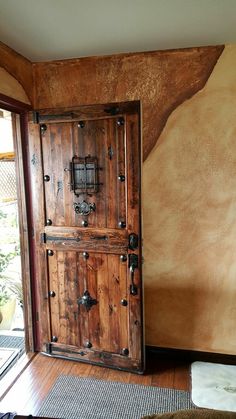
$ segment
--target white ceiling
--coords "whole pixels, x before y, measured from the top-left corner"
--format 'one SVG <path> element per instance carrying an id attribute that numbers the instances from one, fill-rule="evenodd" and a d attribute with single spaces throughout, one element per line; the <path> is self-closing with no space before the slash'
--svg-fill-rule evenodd
<path id="1" fill-rule="evenodd" d="M 96 55 L 103 55 L 127 52 L 135 52 L 229 43 L 236 43 L 236 0 L 0 0 L 0 40 L 26 57 L 33 61 L 42 61 Z"/>

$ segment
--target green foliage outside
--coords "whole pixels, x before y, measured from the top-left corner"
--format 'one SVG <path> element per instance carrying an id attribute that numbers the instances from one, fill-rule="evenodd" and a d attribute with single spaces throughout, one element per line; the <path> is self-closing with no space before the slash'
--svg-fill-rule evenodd
<path id="1" fill-rule="evenodd" d="M 18 255 L 20 254 L 19 235 L 17 224 L 17 218 L 14 214 L 10 214 L 10 216 L 0 209 L 0 223 L 3 230 L 3 234 L 1 234 L 0 244 L 3 249 L 5 244 L 5 249 L 12 249 L 10 250 L 0 250 L 0 307 L 4 305 L 13 295 L 17 298 L 21 306 L 23 304 L 22 297 L 22 288 L 21 281 L 14 278 L 9 277 L 6 272 L 7 269 L 12 260 Z M 11 234 L 4 234 L 4 229 L 11 232 Z"/>

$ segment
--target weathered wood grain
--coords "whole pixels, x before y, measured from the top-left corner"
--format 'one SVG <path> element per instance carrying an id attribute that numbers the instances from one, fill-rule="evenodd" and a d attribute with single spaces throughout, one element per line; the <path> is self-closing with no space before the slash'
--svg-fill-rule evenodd
<path id="1" fill-rule="evenodd" d="M 33 230 L 34 256 L 35 260 L 34 267 L 34 279 L 33 287 L 35 306 L 34 305 L 36 323 L 34 332 L 36 337 L 35 348 L 36 350 L 40 348 L 42 340 L 48 340 L 50 336 L 49 307 L 48 306 L 48 292 L 47 271 L 44 270 L 47 263 L 45 251 L 41 242 L 41 237 L 40 235 L 44 228 L 45 224 L 45 215 L 44 196 L 43 183 L 42 156 L 40 140 L 39 125 L 29 122 L 29 161 L 30 183 L 30 188 L 32 203 L 32 219 Z M 31 122 L 31 116 L 30 114 L 29 116 Z"/>
<path id="2" fill-rule="evenodd" d="M 131 282 L 128 253 L 135 253 L 129 247 L 129 233 L 135 233 L 140 237 L 140 144 L 139 103 L 130 103 L 130 109 L 127 103 L 117 105 L 114 111 L 110 104 L 96 107 L 73 110 L 73 121 L 67 120 L 67 113 L 59 111 L 59 118 L 53 114 L 54 110 L 46 111 L 39 114 L 40 123 L 31 140 L 37 150 L 37 156 L 40 166 L 31 178 L 36 184 L 36 190 L 41 195 L 38 203 L 34 201 L 37 235 L 38 260 L 39 302 L 41 307 L 39 323 L 45 321 L 41 331 L 40 346 L 48 354 L 59 356 L 140 372 L 143 367 L 142 334 L 143 329 L 141 316 L 142 310 L 141 277 L 138 273 L 139 265 L 135 272 L 135 282 L 138 288 L 138 296 L 130 296 L 130 288 Z M 99 186 L 97 192 L 89 195 L 82 191 L 77 197 L 69 184 L 71 179 L 71 161 L 76 151 L 76 159 L 87 156 L 97 158 L 99 170 L 98 177 Z M 81 203 L 85 201 L 96 204 L 95 212 L 88 215 L 75 214 L 74 203 Z M 84 298 L 88 293 L 95 303 L 91 307 L 86 305 Z M 81 112 L 86 116 L 83 120 L 74 120 L 74 115 Z M 141 261 L 141 249 L 139 245 L 135 251 Z M 81 227 L 83 221 L 88 221 L 88 227 Z M 96 119 L 102 112 L 107 115 Z M 121 109 L 125 109 L 126 113 L 120 115 Z M 121 181 L 120 175 L 125 176 Z"/>

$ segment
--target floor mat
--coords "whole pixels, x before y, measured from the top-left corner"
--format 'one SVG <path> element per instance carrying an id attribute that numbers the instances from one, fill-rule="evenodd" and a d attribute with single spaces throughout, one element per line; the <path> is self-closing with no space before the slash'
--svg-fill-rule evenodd
<path id="1" fill-rule="evenodd" d="M 0 333 L 0 348 L 16 348 L 22 350 L 20 351 L 24 351 L 25 347 L 25 340 L 23 336 L 15 336 L 1 332 Z"/>
<path id="2" fill-rule="evenodd" d="M 195 362 L 191 365 L 192 387 L 192 402 L 198 407 L 222 410 L 227 411 L 236 412 L 236 366 L 212 363 L 204 362 Z"/>
<path id="3" fill-rule="evenodd" d="M 95 419 L 136 419 L 148 414 L 167 412 L 183 409 L 190 409 L 194 407 L 190 398 L 190 392 L 165 388 L 154 387 L 134 384 L 128 384 L 120 382 L 106 381 L 89 378 L 83 378 L 75 376 L 68 376 L 60 375 L 44 401 L 39 411 L 38 416 L 51 417 L 55 418 L 84 419 L 92 418 Z"/>

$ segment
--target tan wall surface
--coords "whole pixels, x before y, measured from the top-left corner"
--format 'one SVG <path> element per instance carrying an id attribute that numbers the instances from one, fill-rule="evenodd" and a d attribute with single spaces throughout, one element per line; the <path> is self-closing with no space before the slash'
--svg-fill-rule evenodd
<path id="1" fill-rule="evenodd" d="M 144 270 L 146 297 L 146 321 L 147 343 L 152 345 L 236 354 L 236 336 L 235 332 L 236 316 L 236 125 L 236 46 L 226 46 L 205 87 L 193 97 L 182 104 L 172 113 L 156 145 L 144 163 L 144 177 L 143 195 L 144 203 L 149 200 L 150 205 L 144 205 Z"/>
<path id="2" fill-rule="evenodd" d="M 30 104 L 29 98 L 27 97 L 26 93 L 21 84 L 4 69 L 0 67 L 0 93 L 20 101 L 24 103 Z"/>
<path id="3" fill-rule="evenodd" d="M 32 66 L 31 62 L 7 46 L 0 41 L 0 67 L 4 69 L 14 78 L 20 83 L 25 92 L 27 96 L 27 102 L 23 101 L 26 103 L 33 103 L 33 83 Z M 6 82 L 5 78 L 3 79 L 3 74 L 1 74 L 2 78 L 2 81 L 1 93 L 6 94 L 2 90 L 6 90 L 7 86 L 3 85 L 3 81 Z M 11 79 L 9 88 L 11 93 L 13 92 L 14 88 L 14 81 L 12 85 L 12 81 Z M 11 94 L 10 98 L 11 96 L 15 99 L 19 99 Z M 17 95 L 19 92 L 19 88 L 17 88 Z"/>

